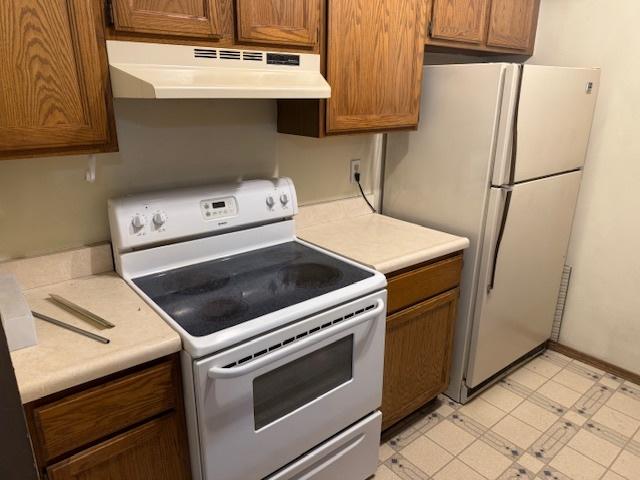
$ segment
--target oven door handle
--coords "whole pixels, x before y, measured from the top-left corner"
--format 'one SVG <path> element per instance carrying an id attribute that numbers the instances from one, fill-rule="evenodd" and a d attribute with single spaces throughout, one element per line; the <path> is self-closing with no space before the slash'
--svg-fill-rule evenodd
<path id="1" fill-rule="evenodd" d="M 268 355 L 262 356 L 257 359 L 242 366 L 231 368 L 226 368 L 218 366 L 214 366 L 208 370 L 208 377 L 212 379 L 226 379 L 235 378 L 246 375 L 268 365 L 307 348 L 324 340 L 342 332 L 353 328 L 376 317 L 385 310 L 385 302 L 378 298 L 376 307 L 369 311 L 353 318 L 342 322 L 319 332 L 306 337 L 304 339 L 294 343 L 290 346 L 281 348 Z"/>

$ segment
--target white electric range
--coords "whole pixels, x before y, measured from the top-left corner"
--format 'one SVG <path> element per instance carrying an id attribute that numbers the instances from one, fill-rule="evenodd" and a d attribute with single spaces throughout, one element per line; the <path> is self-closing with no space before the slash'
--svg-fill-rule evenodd
<path id="1" fill-rule="evenodd" d="M 297 211 L 297 198 L 292 180 L 282 178 L 142 194 L 109 201 L 109 214 L 114 254 L 118 273 L 183 337 L 182 368 L 193 477 L 205 480 L 257 480 L 264 479 L 363 480 L 375 472 L 379 442 L 386 304 L 385 275 L 296 239 L 293 218 Z"/>

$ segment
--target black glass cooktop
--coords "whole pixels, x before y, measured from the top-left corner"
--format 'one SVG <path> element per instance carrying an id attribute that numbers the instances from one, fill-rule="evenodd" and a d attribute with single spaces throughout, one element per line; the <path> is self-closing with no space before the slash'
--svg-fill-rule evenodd
<path id="1" fill-rule="evenodd" d="M 282 244 L 228 257 L 137 278 L 132 281 L 192 336 L 204 336 L 344 287 L 369 277 L 374 274 L 296 242 Z"/>

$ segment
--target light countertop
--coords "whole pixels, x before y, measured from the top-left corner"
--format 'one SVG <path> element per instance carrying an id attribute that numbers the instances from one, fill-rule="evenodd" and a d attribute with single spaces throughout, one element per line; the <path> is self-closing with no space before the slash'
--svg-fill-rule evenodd
<path id="1" fill-rule="evenodd" d="M 22 401 L 26 403 L 59 391 L 180 351 L 181 343 L 179 335 L 170 327 L 114 272 L 104 272 L 25 290 L 27 301 L 33 310 L 109 338 L 112 342 L 104 344 L 42 321 L 35 318 L 38 341 L 38 345 L 10 352 Z M 49 293 L 56 293 L 106 319 L 117 326 L 109 329 L 100 329 L 58 306 L 47 299 Z M 20 284 L 29 284 L 29 279 L 19 278 Z"/>
<path id="2" fill-rule="evenodd" d="M 312 216 L 321 220 L 314 223 L 308 212 L 301 213 L 306 217 L 301 228 L 297 230 L 298 237 L 311 243 L 369 266 L 385 274 L 465 249 L 469 246 L 469 239 L 426 228 L 416 224 L 365 211 L 358 207 L 353 209 L 345 208 L 344 201 L 325 204 L 324 208 L 313 206 Z M 327 208 L 337 211 L 353 210 L 355 215 L 349 216 L 343 213 L 332 219 L 327 213 Z M 355 199 L 348 202 L 363 201 Z"/>

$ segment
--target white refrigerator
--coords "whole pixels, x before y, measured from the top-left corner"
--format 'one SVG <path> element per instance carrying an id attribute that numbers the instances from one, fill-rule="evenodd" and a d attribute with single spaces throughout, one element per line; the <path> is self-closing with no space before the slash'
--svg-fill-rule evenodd
<path id="1" fill-rule="evenodd" d="M 420 125 L 417 131 L 390 133 L 387 138 L 382 209 L 384 214 L 467 237 L 472 243 L 465 256 L 448 396 L 463 403 L 541 349 L 550 335 L 590 133 L 601 72 L 593 68 L 567 68 L 501 63 L 425 66 Z"/>

